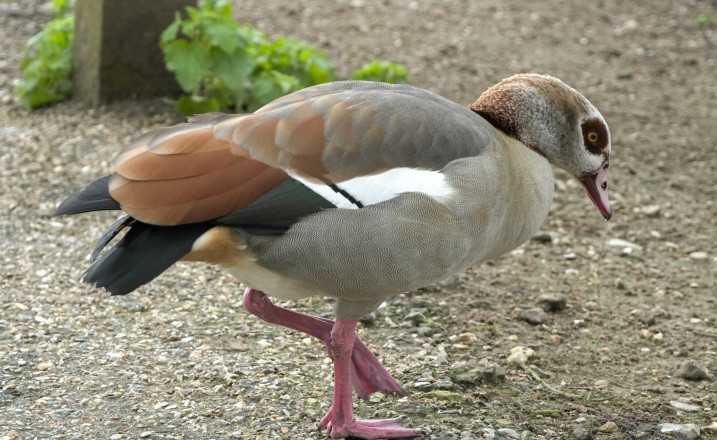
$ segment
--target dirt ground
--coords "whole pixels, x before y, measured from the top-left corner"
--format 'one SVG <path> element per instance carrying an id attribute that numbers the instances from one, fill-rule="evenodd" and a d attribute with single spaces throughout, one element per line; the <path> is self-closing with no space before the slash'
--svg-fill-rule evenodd
<path id="1" fill-rule="evenodd" d="M 607 118 L 614 142 L 609 176 L 614 217 L 606 224 L 577 182 L 559 170 L 554 206 L 539 236 L 507 255 L 439 284 L 395 298 L 360 326 L 359 335 L 412 394 L 407 398 L 377 395 L 356 405 L 362 417 L 407 415 L 406 425 L 425 429 L 431 439 L 525 438 L 530 439 L 616 439 L 717 438 L 717 65 L 717 1 L 595 1 L 383 0 L 237 0 L 237 18 L 274 35 L 289 35 L 324 48 L 343 76 L 376 57 L 408 65 L 412 83 L 466 105 L 498 80 L 521 71 L 553 74 L 582 92 Z M 0 176 L 0 439 L 139 438 L 206 439 L 323 439 L 314 426 L 330 403 L 332 369 L 320 343 L 259 321 L 240 308 L 241 286 L 216 267 L 181 264 L 129 296 L 112 298 L 79 282 L 96 239 L 115 216 L 107 213 L 56 219 L 50 216 L 61 199 L 110 170 L 110 158 L 140 132 L 179 120 L 166 102 L 122 102 L 91 110 L 71 102 L 32 112 L 17 108 L 11 94 L 23 43 L 49 18 L 45 2 L 0 0 Z M 529 347 L 537 354 L 528 363 L 541 380 L 506 360 L 514 347 Z M 285 305 L 310 313 L 330 317 L 331 303 L 319 298 Z M 537 326 L 519 318 L 523 310 L 563 302 L 566 308 L 539 316 Z M 680 366 L 689 359 L 708 372 L 704 380 L 689 379 Z"/>

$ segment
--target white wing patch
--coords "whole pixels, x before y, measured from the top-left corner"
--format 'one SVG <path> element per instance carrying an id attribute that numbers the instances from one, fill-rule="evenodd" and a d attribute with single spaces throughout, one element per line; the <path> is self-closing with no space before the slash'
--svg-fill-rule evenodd
<path id="1" fill-rule="evenodd" d="M 357 177 L 332 186 L 324 184 L 311 182 L 299 176 L 291 174 L 293 178 L 298 180 L 315 192 L 339 208 L 359 208 L 354 200 L 365 206 L 375 204 L 396 197 L 399 193 L 410 192 L 419 192 L 437 199 L 449 197 L 455 189 L 446 181 L 445 175 L 437 171 L 415 169 L 411 168 L 395 168 L 379 174 Z"/>

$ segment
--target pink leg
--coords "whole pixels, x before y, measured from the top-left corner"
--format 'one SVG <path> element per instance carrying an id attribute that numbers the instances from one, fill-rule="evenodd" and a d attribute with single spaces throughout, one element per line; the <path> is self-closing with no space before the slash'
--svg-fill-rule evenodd
<path id="1" fill-rule="evenodd" d="M 329 357 L 333 358 L 331 339 L 331 332 L 335 322 L 328 319 L 315 317 L 275 306 L 264 293 L 253 289 L 247 288 L 244 293 L 243 304 L 249 312 L 268 322 L 296 330 L 317 338 L 325 342 Z M 375 356 L 358 337 L 356 337 L 351 358 L 351 383 L 359 396 L 365 399 L 374 392 L 380 391 L 385 394 L 392 393 L 407 395 L 406 390 L 392 377 Z"/>
<path id="2" fill-rule="evenodd" d="M 352 361 L 351 357 L 354 350 L 354 344 L 357 339 L 355 332 L 357 320 L 345 320 L 338 318 L 331 331 L 331 345 L 334 356 L 334 394 L 332 406 L 328 413 L 322 418 L 319 427 L 328 429 L 332 438 L 357 437 L 363 439 L 389 439 L 415 437 L 424 435 L 423 431 L 402 427 L 401 425 L 402 417 L 393 419 L 375 420 L 366 420 L 356 419 L 354 415 L 350 378 Z"/>

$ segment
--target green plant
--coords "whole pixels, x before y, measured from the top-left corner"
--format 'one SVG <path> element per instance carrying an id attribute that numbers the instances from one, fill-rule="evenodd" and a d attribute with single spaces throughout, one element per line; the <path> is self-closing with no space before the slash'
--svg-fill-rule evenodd
<path id="1" fill-rule="evenodd" d="M 186 7 L 188 18 L 184 21 L 178 12 L 174 21 L 160 36 L 160 46 L 163 51 L 168 69 L 174 72 L 177 80 L 184 91 L 190 94 L 182 97 L 177 104 L 177 109 L 184 114 L 200 113 L 219 110 L 233 104 L 234 100 L 231 91 L 241 88 L 254 67 L 252 58 L 248 54 L 246 49 L 249 43 L 239 32 L 237 23 L 232 19 L 232 6 L 226 3 L 206 1 L 200 8 Z"/>
<path id="2" fill-rule="evenodd" d="M 697 16 L 695 20 L 698 24 L 703 25 L 710 25 L 714 23 L 713 17 L 706 13 L 702 13 Z"/>
<path id="3" fill-rule="evenodd" d="M 174 72 L 180 85 L 187 94 L 178 100 L 177 109 L 184 114 L 202 113 L 232 107 L 237 111 L 252 111 L 278 97 L 307 86 L 333 80 L 335 69 L 323 52 L 296 40 L 282 37 L 273 42 L 260 31 L 249 26 L 240 26 L 232 19 L 232 5 L 222 0 L 204 1 L 198 8 L 188 7 L 186 20 L 177 14 L 175 21 L 163 32 L 160 42 L 168 68 Z"/>
<path id="4" fill-rule="evenodd" d="M 225 0 L 205 0 L 199 7 L 187 7 L 187 19 L 177 14 L 175 20 L 162 34 L 160 42 L 168 69 L 174 72 L 180 85 L 187 94 L 180 98 L 175 107 L 183 114 L 195 114 L 231 108 L 238 112 L 250 112 L 279 97 L 305 87 L 335 80 L 335 68 L 324 52 L 292 38 L 280 37 L 273 41 L 258 29 L 246 25 L 240 26 L 233 20 L 232 5 Z M 382 61 L 374 61 L 356 72 L 351 78 L 396 83 L 408 83 L 408 78 L 405 66 Z"/>
<path id="5" fill-rule="evenodd" d="M 175 105 L 182 114 L 197 114 L 231 108 L 239 112 L 253 111 L 272 100 L 307 86 L 332 81 L 335 76 L 335 68 L 324 52 L 295 39 L 282 37 L 272 41 L 262 32 L 250 26 L 239 26 L 233 18 L 232 4 L 227 0 L 205 0 L 197 7 L 188 7 L 186 20 L 177 12 L 174 22 L 161 34 L 160 43 L 168 69 L 174 72 L 178 82 L 186 93 Z M 26 44 L 25 49 L 35 51 L 19 62 L 24 75 L 15 90 L 22 106 L 33 108 L 65 99 L 72 94 L 72 46 L 74 38 L 74 18 L 71 13 L 75 0 L 53 0 L 54 19 Z M 404 66 L 376 60 L 355 72 L 352 78 L 397 83 L 407 83 L 407 74 Z"/>
<path id="6" fill-rule="evenodd" d="M 408 84 L 408 75 L 406 67 L 403 65 L 380 60 L 377 60 L 365 65 L 353 73 L 351 77 L 352 80 L 359 80 L 378 81 L 390 83 L 397 83 Z"/>
<path id="7" fill-rule="evenodd" d="M 24 47 L 25 51 L 34 50 L 33 54 L 22 59 L 19 65 L 22 72 L 21 82 L 15 87 L 14 91 L 22 105 L 28 108 L 34 108 L 54 102 L 63 100 L 70 96 L 72 92 L 71 74 L 72 70 L 72 46 L 74 38 L 74 17 L 69 13 L 74 5 L 74 0 L 54 0 L 52 7 L 55 17 L 36 35 L 30 39 Z"/>
<path id="8" fill-rule="evenodd" d="M 469 328 L 468 331 L 486 331 L 495 332 L 500 330 L 502 325 L 495 323 L 491 324 L 477 324 Z"/>
<path id="9" fill-rule="evenodd" d="M 249 26 L 244 26 L 240 29 L 246 35 L 254 35 L 253 44 L 250 44 L 249 52 L 256 62 L 256 66 L 245 91 L 244 103 L 247 111 L 252 111 L 281 96 L 308 86 L 332 81 L 335 77 L 335 68 L 323 51 L 318 51 L 314 47 L 291 38 L 279 37 L 276 41 L 272 42 L 261 32 Z"/>

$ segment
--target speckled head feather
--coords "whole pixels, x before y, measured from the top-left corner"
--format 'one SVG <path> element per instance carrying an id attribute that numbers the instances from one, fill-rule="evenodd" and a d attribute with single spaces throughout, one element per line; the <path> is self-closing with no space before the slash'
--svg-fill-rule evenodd
<path id="1" fill-rule="evenodd" d="M 504 80 L 484 92 L 470 108 L 506 134 L 519 140 L 527 146 L 544 156 L 553 163 L 577 177 L 581 177 L 595 172 L 608 161 L 611 147 L 609 131 L 602 115 L 584 96 L 560 80 L 547 75 L 531 74 L 518 74 Z"/>

